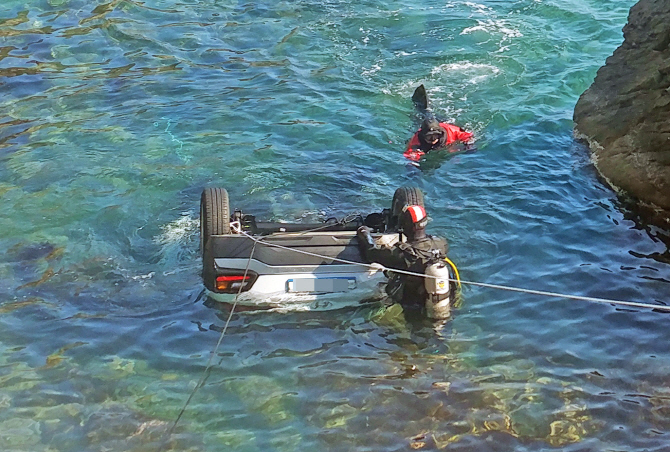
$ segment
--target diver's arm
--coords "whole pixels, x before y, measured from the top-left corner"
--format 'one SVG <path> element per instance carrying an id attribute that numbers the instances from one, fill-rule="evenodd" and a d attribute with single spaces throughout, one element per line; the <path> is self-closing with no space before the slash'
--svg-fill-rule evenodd
<path id="1" fill-rule="evenodd" d="M 417 131 L 412 137 L 409 142 L 407 148 L 405 152 L 406 153 L 419 148 L 420 144 L 419 135 Z"/>
<path id="2" fill-rule="evenodd" d="M 403 155 L 406 158 L 413 161 L 419 161 L 421 157 L 425 154 L 420 148 L 420 142 L 418 137 L 418 133 L 417 131 L 409 142 L 406 150 Z"/>
<path id="3" fill-rule="evenodd" d="M 401 251 L 396 247 L 381 246 L 376 243 L 370 233 L 370 229 L 362 225 L 357 231 L 357 236 L 360 250 L 363 257 L 366 261 L 378 263 L 387 268 L 406 269 L 406 263 L 402 256 Z"/>

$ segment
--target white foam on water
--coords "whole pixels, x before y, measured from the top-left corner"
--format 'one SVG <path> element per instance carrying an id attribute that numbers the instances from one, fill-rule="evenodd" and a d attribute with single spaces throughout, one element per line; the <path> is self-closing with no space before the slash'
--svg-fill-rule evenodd
<path id="1" fill-rule="evenodd" d="M 162 227 L 162 233 L 155 238 L 156 242 L 162 245 L 169 245 L 187 242 L 194 234 L 198 232 L 199 226 L 199 220 L 193 217 L 188 213 L 183 213 L 181 217 Z"/>
<path id="2" fill-rule="evenodd" d="M 146 274 L 142 275 L 131 276 L 131 279 L 135 281 L 141 281 L 153 278 L 153 276 L 156 274 L 153 271 Z"/>
<path id="3" fill-rule="evenodd" d="M 160 264 L 170 269 L 164 271 L 164 273 L 174 272 L 177 266 L 181 267 L 181 263 L 187 261 L 191 261 L 193 254 L 197 252 L 198 247 L 195 243 L 199 232 L 199 219 L 194 218 L 191 213 L 183 213 L 182 216 L 161 227 L 162 231 L 160 234 L 154 237 L 154 242 L 160 246 L 158 253 L 160 257 Z"/>
<path id="4" fill-rule="evenodd" d="M 373 65 L 368 69 L 363 68 L 363 70 L 361 74 L 363 76 L 369 76 L 374 74 L 382 69 L 382 66 L 378 63 L 377 63 Z"/>
<path id="5" fill-rule="evenodd" d="M 477 25 L 463 29 L 459 35 L 465 35 L 480 31 L 493 35 L 498 34 L 502 36 L 501 42 L 504 42 L 512 38 L 522 37 L 523 35 L 520 31 L 510 26 L 509 21 L 500 19 L 488 19 L 484 20 L 477 20 Z"/>
<path id="6" fill-rule="evenodd" d="M 490 7 L 485 6 L 487 5 L 480 4 L 473 2 L 464 2 L 465 6 L 469 7 L 477 13 L 484 14 L 489 14 L 494 10 Z"/>
<path id="7" fill-rule="evenodd" d="M 439 76 L 458 74 L 459 78 L 467 80 L 468 83 L 473 84 L 477 84 L 482 82 L 489 78 L 497 76 L 500 72 L 499 68 L 492 65 L 465 61 L 463 62 L 459 62 L 440 65 L 432 69 L 431 73 L 432 77 Z"/>

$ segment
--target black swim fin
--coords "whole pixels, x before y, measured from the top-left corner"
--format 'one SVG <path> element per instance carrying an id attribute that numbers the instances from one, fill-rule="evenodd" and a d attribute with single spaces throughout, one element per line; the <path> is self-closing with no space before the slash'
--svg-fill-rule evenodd
<path id="1" fill-rule="evenodd" d="M 416 88 L 412 97 L 412 100 L 416 108 L 420 110 L 428 110 L 428 101 L 427 94 L 425 88 L 423 84 Z"/>

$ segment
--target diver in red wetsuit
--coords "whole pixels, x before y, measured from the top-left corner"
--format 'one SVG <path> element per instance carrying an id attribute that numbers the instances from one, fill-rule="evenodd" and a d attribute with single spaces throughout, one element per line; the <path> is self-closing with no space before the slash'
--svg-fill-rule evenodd
<path id="1" fill-rule="evenodd" d="M 467 132 L 460 127 L 449 123 L 442 123 L 431 117 L 424 120 L 418 132 L 416 132 L 410 141 L 406 150 L 403 155 L 410 160 L 416 162 L 420 160 L 423 155 L 432 150 L 442 148 L 458 141 L 464 142 L 467 145 L 471 144 L 470 140 L 473 136 L 472 132 Z"/>

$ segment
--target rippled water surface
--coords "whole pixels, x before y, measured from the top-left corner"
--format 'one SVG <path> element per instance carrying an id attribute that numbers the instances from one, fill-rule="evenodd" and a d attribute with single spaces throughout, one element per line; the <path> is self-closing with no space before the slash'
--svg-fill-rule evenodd
<path id="1" fill-rule="evenodd" d="M 199 196 L 205 186 L 226 187 L 233 205 L 272 220 L 319 219 L 388 207 L 395 189 L 403 184 L 422 188 L 432 220 L 429 230 L 450 240 L 450 254 L 464 280 L 577 295 L 666 305 L 670 286 L 668 252 L 655 229 L 636 224 L 590 163 L 587 150 L 572 138 L 572 111 L 579 95 L 591 84 L 596 72 L 623 39 L 621 30 L 633 1 L 557 0 L 409 2 L 166 0 L 3 0 L 0 6 L 0 176 L 0 451 L 291 451 L 318 450 L 583 451 L 664 450 L 670 431 L 668 317 L 664 312 L 463 285 L 463 304 L 443 326 L 372 305 L 322 312 L 235 312 L 216 354 L 212 356 L 230 309 L 203 296 L 198 246 Z M 435 114 L 475 132 L 478 152 L 451 156 L 433 155 L 420 169 L 407 165 L 401 154 L 417 123 L 410 96 L 418 84 L 426 84 Z"/>

